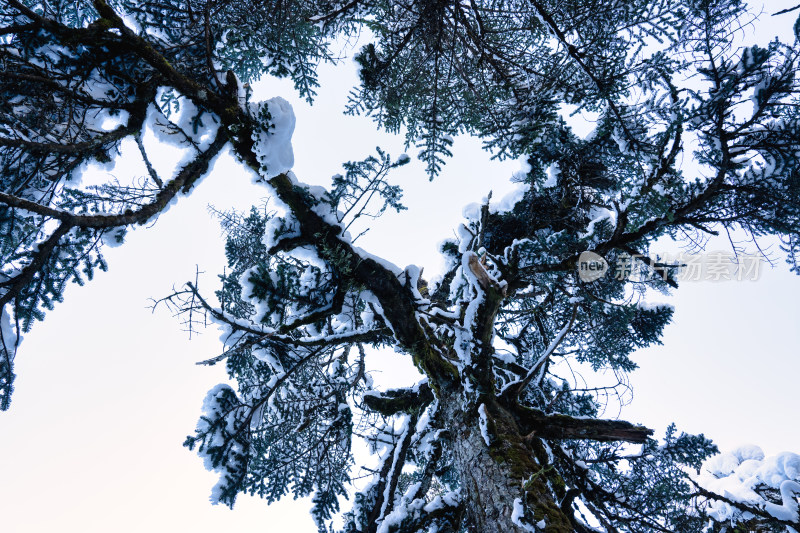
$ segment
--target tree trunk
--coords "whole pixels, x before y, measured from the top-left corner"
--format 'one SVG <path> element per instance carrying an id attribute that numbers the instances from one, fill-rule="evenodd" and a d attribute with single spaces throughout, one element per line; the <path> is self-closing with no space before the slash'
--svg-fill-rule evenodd
<path id="1" fill-rule="evenodd" d="M 524 527 L 512 519 L 515 501 L 523 502 L 528 510 L 523 521 L 528 524 L 544 523 L 544 528 L 534 528 L 547 533 L 565 533 L 573 531 L 570 520 L 554 499 L 553 492 L 563 492 L 563 483 L 547 466 L 547 455 L 541 442 L 527 444 L 520 434 L 509 413 L 496 404 L 486 407 L 490 445 L 486 443 L 480 425 L 480 416 L 475 408 L 471 414 L 463 412 L 461 395 L 452 395 L 444 404 L 445 414 L 451 434 L 455 468 L 459 475 L 465 507 L 467 530 L 471 533 L 499 533 L 503 532 L 524 533 L 535 530 L 532 526 Z M 534 451 L 538 444 L 540 454 Z"/>

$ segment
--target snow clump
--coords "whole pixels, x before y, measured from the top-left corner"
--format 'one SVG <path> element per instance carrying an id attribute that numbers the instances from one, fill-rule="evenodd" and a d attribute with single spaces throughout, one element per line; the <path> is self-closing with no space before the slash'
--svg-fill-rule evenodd
<path id="1" fill-rule="evenodd" d="M 706 489 L 737 503 L 763 510 L 779 520 L 798 521 L 800 486 L 800 455 L 786 451 L 767 458 L 759 447 L 752 445 L 746 445 L 729 452 L 714 456 L 705 462 L 697 482 Z M 709 506 L 709 514 L 718 521 L 735 521 L 751 519 L 751 514 L 723 501 L 710 501 Z M 774 495 L 769 500 L 764 496 L 770 492 Z"/>
<path id="2" fill-rule="evenodd" d="M 291 138 L 294 131 L 296 120 L 291 104 L 281 97 L 275 97 L 262 102 L 248 103 L 248 111 L 257 121 L 260 127 L 255 128 L 252 135 L 254 143 L 253 151 L 268 179 L 291 170 L 294 163 L 294 158 Z"/>

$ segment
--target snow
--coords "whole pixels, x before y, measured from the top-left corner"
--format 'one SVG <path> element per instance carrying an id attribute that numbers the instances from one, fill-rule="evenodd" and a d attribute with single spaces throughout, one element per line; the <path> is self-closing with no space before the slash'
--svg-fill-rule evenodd
<path id="1" fill-rule="evenodd" d="M 352 249 L 356 254 L 364 259 L 371 259 L 390 272 L 399 277 L 405 271 L 401 269 L 398 266 L 391 262 L 378 256 L 372 254 L 361 248 L 356 246 L 352 246 Z"/>
<path id="2" fill-rule="evenodd" d="M 615 128 L 612 134 L 612 138 L 617 144 L 620 151 L 623 155 L 632 155 L 625 133 L 618 128 Z"/>
<path id="3" fill-rule="evenodd" d="M 470 220 L 478 221 L 481 217 L 481 204 L 474 202 L 472 203 L 466 204 L 462 210 L 462 215 L 465 219 Z"/>
<path id="4" fill-rule="evenodd" d="M 393 494 L 390 493 L 391 485 L 387 484 L 385 489 L 382 507 L 379 516 L 385 516 L 387 506 L 389 501 L 393 501 Z M 409 424 L 410 416 L 406 416 L 401 423 L 399 441 L 400 443 L 405 439 L 409 429 Z M 399 456 L 402 447 L 398 445 L 395 448 L 390 472 L 394 472 L 398 467 L 402 468 L 402 465 L 398 465 Z"/>
<path id="5" fill-rule="evenodd" d="M 474 235 L 464 224 L 460 224 L 457 230 L 457 234 L 459 239 L 459 253 L 463 253 L 462 254 L 468 250 L 474 238 Z"/>
<path id="6" fill-rule="evenodd" d="M 739 461 L 743 461 L 752 460 L 760 461 L 764 459 L 764 454 L 761 448 L 755 445 L 750 444 L 741 446 L 733 451 L 732 453 L 736 456 Z"/>
<path id="7" fill-rule="evenodd" d="M 521 182 L 524 176 L 531 172 L 533 169 L 532 165 L 528 162 L 528 156 L 522 155 L 517 160 L 520 166 L 519 170 L 514 174 L 515 179 L 519 175 Z"/>
<path id="8" fill-rule="evenodd" d="M 113 115 L 107 112 L 103 114 L 96 113 L 95 117 L 100 119 L 97 124 L 100 130 L 107 132 L 112 131 L 119 127 L 125 126 L 128 122 L 129 118 L 129 112 L 125 111 L 118 111 Z"/>
<path id="9" fill-rule="evenodd" d="M 543 188 L 551 188 L 557 186 L 558 182 L 558 177 L 560 174 L 560 170 L 557 164 L 553 162 L 546 170 L 547 179 L 542 185 Z"/>
<path id="10" fill-rule="evenodd" d="M 256 345 L 252 349 L 252 353 L 255 358 L 268 364 L 271 370 L 276 374 L 282 375 L 286 373 L 283 366 L 276 356 L 273 350 L 267 347 L 263 347 Z"/>
<path id="11" fill-rule="evenodd" d="M 220 406 L 220 398 L 231 390 L 232 393 L 232 388 L 226 384 L 218 384 L 209 391 L 204 399 L 202 409 L 203 416 L 198 420 L 197 429 L 198 432 L 205 432 L 210 430 L 213 422 L 217 421 L 222 413 Z M 213 463 L 213 458 L 207 454 L 200 454 L 203 459 L 205 468 L 210 471 L 215 471 L 216 469 Z M 224 438 L 217 430 L 209 444 L 213 446 L 218 446 L 223 444 Z"/>
<path id="12" fill-rule="evenodd" d="M 524 514 L 524 506 L 521 498 L 516 498 L 514 501 L 512 514 L 511 518 L 512 522 L 526 531 L 535 532 L 535 528 L 527 523 L 523 522 Z"/>
<path id="13" fill-rule="evenodd" d="M 617 218 L 616 212 L 606 208 L 594 207 L 588 213 L 590 220 L 590 222 L 584 232 L 579 233 L 579 238 L 586 238 L 593 235 L 595 225 L 602 220 L 608 219 L 611 226 L 615 226 Z"/>
<path id="14" fill-rule="evenodd" d="M 674 311 L 674 305 L 670 303 L 658 302 L 640 301 L 637 305 L 639 309 L 647 311 L 656 311 L 662 309 L 669 309 Z"/>
<path id="15" fill-rule="evenodd" d="M 240 276 L 238 281 L 242 289 L 241 294 L 244 299 L 248 300 L 254 307 L 254 315 L 258 321 L 263 319 L 268 311 L 269 310 L 266 303 L 255 297 L 256 288 L 251 279 L 257 274 L 258 266 L 254 266 L 244 271 Z"/>
<path id="16" fill-rule="evenodd" d="M 421 274 L 421 269 L 418 265 L 407 265 L 404 270 L 405 276 L 401 277 L 401 284 L 406 285 L 414 289 L 417 285 Z"/>
<path id="17" fill-rule="evenodd" d="M 370 291 L 362 291 L 360 296 L 366 307 L 369 308 L 371 307 L 373 311 L 378 313 L 384 321 L 384 322 L 392 331 L 394 333 L 393 327 L 390 321 L 386 317 L 384 313 L 383 309 L 378 298 Z"/>
<path id="18" fill-rule="evenodd" d="M 451 299 L 461 291 L 470 289 L 475 293 L 473 297 L 461 295 L 461 299 L 469 302 L 464 313 L 463 324 L 455 329 L 456 338 L 454 347 L 464 367 L 471 364 L 471 355 L 474 342 L 472 334 L 472 328 L 479 309 L 485 299 L 485 295 L 476 276 L 469 267 L 469 259 L 477 255 L 473 252 L 467 252 L 462 255 L 462 264 L 459 268 L 451 286 Z"/>
<path id="19" fill-rule="evenodd" d="M 516 359 L 512 353 L 508 352 L 503 352 L 497 351 L 492 355 L 497 359 L 508 364 L 516 363 Z"/>
<path id="20" fill-rule="evenodd" d="M 288 215 L 289 211 L 288 207 L 279 200 L 276 194 L 272 194 L 270 198 L 284 211 L 285 216 L 275 216 L 269 219 L 265 225 L 265 229 L 262 241 L 268 251 L 282 239 L 300 236 L 300 232 L 299 225 L 294 217 Z"/>
<path id="21" fill-rule="evenodd" d="M 431 512 L 445 507 L 446 506 L 457 506 L 460 496 L 459 491 L 452 491 L 441 496 L 437 496 L 423 508 L 427 512 Z"/>
<path id="22" fill-rule="evenodd" d="M 365 327 L 371 328 L 374 322 L 375 318 L 375 314 L 372 309 L 369 305 L 365 305 L 364 310 L 360 312 L 360 317 Z M 359 296 L 359 300 L 365 301 L 364 291 L 362 291 Z"/>
<path id="23" fill-rule="evenodd" d="M 488 430 L 488 420 L 486 411 L 485 404 L 482 403 L 478 408 L 479 418 L 479 424 L 482 437 L 487 446 L 491 446 L 491 436 Z"/>
<path id="24" fill-rule="evenodd" d="M 104 245 L 111 247 L 116 247 L 120 246 L 124 243 L 124 239 L 126 232 L 126 227 L 119 227 L 104 231 L 101 235 L 101 239 Z"/>
<path id="25" fill-rule="evenodd" d="M 183 131 L 191 142 L 195 144 L 197 150 L 204 151 L 208 148 L 215 137 L 217 131 L 219 120 L 214 116 L 198 108 L 191 100 L 183 98 L 181 101 L 181 111 L 174 124 Z"/>
<path id="26" fill-rule="evenodd" d="M 252 138 L 255 143 L 253 149 L 266 177 L 270 178 L 285 173 L 291 169 L 294 164 L 294 156 L 291 141 L 295 126 L 295 116 L 291 104 L 281 97 L 275 97 L 262 102 L 248 104 L 248 112 L 257 119 L 261 127 L 253 131 Z"/>
<path id="27" fill-rule="evenodd" d="M 518 183 L 515 189 L 505 195 L 498 203 L 491 205 L 489 209 L 490 213 L 505 213 L 511 211 L 517 203 L 521 201 L 529 187 L 526 183 Z"/>
<path id="28" fill-rule="evenodd" d="M 217 318 L 213 315 L 209 315 L 211 320 L 218 326 L 221 332 L 219 338 L 220 342 L 225 346 L 233 346 L 244 334 L 246 330 L 255 330 L 264 335 L 276 333 L 274 329 L 243 319 L 239 319 L 225 313 L 219 308 L 214 308 L 214 312 L 225 317 L 224 321 Z M 235 329 L 233 326 L 239 326 Z"/>
<path id="29" fill-rule="evenodd" d="M 746 445 L 729 452 L 716 455 L 705 462 L 697 482 L 706 489 L 736 502 L 755 507 L 762 508 L 774 517 L 782 520 L 797 521 L 800 510 L 797 499 L 800 494 L 800 455 L 786 451 L 767 458 L 758 446 Z M 719 521 L 736 520 L 743 517 L 742 512 L 725 502 L 711 501 L 709 505 L 710 516 Z M 782 503 L 778 504 L 767 500 L 756 489 L 765 487 L 779 490 Z"/>

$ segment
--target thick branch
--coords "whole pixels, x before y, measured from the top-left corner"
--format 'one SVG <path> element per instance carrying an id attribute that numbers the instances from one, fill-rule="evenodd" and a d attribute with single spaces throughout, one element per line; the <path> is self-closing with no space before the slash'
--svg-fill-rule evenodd
<path id="1" fill-rule="evenodd" d="M 494 351 L 493 342 L 495 318 L 506 295 L 505 285 L 498 283 L 493 277 L 489 275 L 484 266 L 473 252 L 467 252 L 467 266 L 476 278 L 483 292 L 483 299 L 476 313 L 472 327 L 472 333 L 477 345 L 477 351 L 474 358 L 475 368 L 473 374 L 481 392 L 494 393 L 494 375 L 492 367 Z"/>
<path id="2" fill-rule="evenodd" d="M 601 441 L 625 441 L 635 443 L 644 443 L 649 436 L 654 433 L 651 429 L 625 421 L 613 420 L 575 418 L 567 415 L 559 414 L 548 415 L 539 410 L 522 407 L 516 407 L 514 411 L 514 415 L 522 431 L 532 437 L 551 439 L 585 439 Z"/>
<path id="3" fill-rule="evenodd" d="M 391 416 L 401 412 L 406 413 L 417 412 L 433 401 L 434 397 L 430 388 L 426 383 L 422 383 L 415 389 L 391 389 L 378 394 L 365 394 L 363 400 L 367 407 L 385 416 Z"/>
<path id="4" fill-rule="evenodd" d="M 392 511 L 394 504 L 394 497 L 415 430 L 418 419 L 418 412 L 412 412 L 409 416 L 406 428 L 402 435 L 402 440 L 395 445 L 392 453 L 388 454 L 381 473 L 382 477 L 379 487 L 383 490 L 377 495 L 375 504 L 369 515 L 367 533 L 376 533 L 381 521 Z"/>
<path id="5" fill-rule="evenodd" d="M 458 371 L 438 353 L 416 316 L 416 303 L 410 290 L 404 286 L 393 272 L 373 259 L 359 255 L 350 244 L 340 240 L 341 227 L 332 225 L 326 221 L 311 208 L 309 196 L 301 188 L 294 185 L 287 175 L 281 174 L 269 180 L 277 195 L 290 209 L 299 223 L 301 236 L 315 243 L 320 256 L 335 268 L 339 276 L 367 287 L 379 300 L 385 317 L 391 326 L 400 345 L 411 353 L 416 364 L 430 377 L 436 381 L 434 388 L 438 385 L 458 381 Z"/>

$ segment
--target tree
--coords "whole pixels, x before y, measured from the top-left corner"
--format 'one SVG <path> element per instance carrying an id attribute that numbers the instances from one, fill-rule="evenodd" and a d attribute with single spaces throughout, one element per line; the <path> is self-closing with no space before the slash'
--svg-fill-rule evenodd
<path id="1" fill-rule="evenodd" d="M 237 388 L 221 385 L 209 391 L 196 433 L 186 440 L 220 476 L 213 499 L 231 505 L 242 491 L 275 498 L 311 495 L 319 530 L 326 531 L 353 479 L 352 436 L 363 436 L 379 457 L 372 481 L 355 494 L 342 531 L 726 531 L 798 530 L 799 455 L 768 459 L 752 448 L 710 462 L 711 481 L 688 475 L 717 451 L 708 439 L 670 429 L 660 444 L 646 427 L 600 417 L 604 390 L 575 388 L 559 376 L 557 361 L 570 361 L 623 375 L 636 367 L 631 353 L 658 340 L 673 310 L 645 303 L 649 293 L 677 288 L 680 265 L 648 259 L 649 246 L 661 236 L 681 240 L 741 228 L 754 238 L 777 234 L 797 271 L 800 176 L 796 66 L 800 45 L 735 46 L 735 36 L 750 17 L 743 2 L 706 0 L 601 2 L 591 0 L 466 2 L 148 1 L 40 2 L 9 0 L 0 8 L 0 129 L 2 241 L 0 407 L 9 407 L 17 338 L 59 300 L 67 283 L 90 279 L 95 268 L 105 269 L 101 246 L 122 244 L 127 226 L 149 223 L 204 176 L 222 150 L 232 149 L 247 174 L 262 183 L 284 214 L 222 213 L 230 265 L 214 300 L 191 283 L 163 300 L 185 317 L 208 316 L 228 328 L 227 350 L 206 363 L 224 363 Z M 334 59 L 334 40 L 366 29 L 372 41 L 358 52 L 362 84 L 352 93 L 350 112 L 372 114 L 379 125 L 418 143 L 430 176 L 442 169 L 455 133 L 478 134 L 499 157 L 526 157 L 528 165 L 516 196 L 497 203 L 487 198 L 441 248 L 451 265 L 440 279 L 427 281 L 417 267 L 398 268 L 355 247 L 348 230 L 361 217 L 401 208 L 401 190 L 390 182 L 391 169 L 406 163 L 379 150 L 377 156 L 347 164 L 328 190 L 306 187 L 290 172 L 293 113 L 284 100 L 254 101 L 248 83 L 263 75 L 290 76 L 303 97 L 314 99 L 316 64 Z M 149 173 L 139 184 L 76 185 L 87 164 L 110 162 L 124 142 L 137 146 Z M 421 381 L 404 389 L 374 390 L 369 373 L 372 348 L 391 348 L 420 368 Z M 188 155 L 169 177 L 158 176 L 150 162 L 144 134 L 154 133 Z M 585 278 L 578 272 L 589 250 L 615 269 L 632 260 L 646 275 Z M 599 114 L 591 137 L 576 137 L 558 113 L 564 103 Z M 696 166 L 680 164 L 690 145 Z"/>

